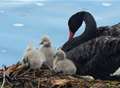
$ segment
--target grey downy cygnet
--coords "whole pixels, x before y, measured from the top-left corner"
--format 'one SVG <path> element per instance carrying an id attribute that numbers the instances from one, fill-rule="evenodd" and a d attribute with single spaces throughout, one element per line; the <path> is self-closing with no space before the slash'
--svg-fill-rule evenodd
<path id="1" fill-rule="evenodd" d="M 41 40 L 40 45 L 43 45 L 39 48 L 40 52 L 43 52 L 44 56 L 45 54 L 46 59 L 45 66 L 46 64 L 49 68 L 50 69 L 52 70 L 54 57 L 55 51 L 54 47 L 53 49 L 51 42 L 52 43 L 49 37 L 49 36 L 46 35 L 42 37 Z"/>
<path id="2" fill-rule="evenodd" d="M 72 61 L 67 58 L 66 59 L 66 55 L 64 51 L 60 49 L 58 49 L 56 53 L 55 58 L 53 62 L 53 68 L 55 72 L 62 72 L 64 74 L 68 74 L 73 75 L 71 74 L 76 74 L 76 71 L 77 69 L 75 65 Z"/>
<path id="3" fill-rule="evenodd" d="M 22 60 L 22 64 L 25 64 L 29 66 L 31 70 L 32 69 L 40 69 L 42 65 L 46 60 L 46 59 L 43 53 L 38 50 L 38 49 L 32 47 L 34 46 L 30 43 L 27 47 L 26 51 L 25 52 Z"/>

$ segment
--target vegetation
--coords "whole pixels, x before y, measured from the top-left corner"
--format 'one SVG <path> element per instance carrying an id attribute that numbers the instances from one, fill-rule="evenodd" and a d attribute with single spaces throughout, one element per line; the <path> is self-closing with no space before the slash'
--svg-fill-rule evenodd
<path id="1" fill-rule="evenodd" d="M 45 67 L 43 68 L 39 71 L 35 70 L 37 71 L 30 70 L 24 66 L 19 64 L 15 64 L 17 65 L 13 65 L 0 70 L 0 82 L 1 86 L 3 83 L 3 79 L 4 79 L 3 75 L 5 74 L 6 75 L 5 78 L 5 83 L 3 88 L 120 88 L 120 82 L 118 81 L 114 81 L 104 80 L 106 81 L 101 80 L 85 79 L 79 76 L 75 75 L 72 76 L 70 75 L 57 74 L 55 72 L 51 71 Z"/>

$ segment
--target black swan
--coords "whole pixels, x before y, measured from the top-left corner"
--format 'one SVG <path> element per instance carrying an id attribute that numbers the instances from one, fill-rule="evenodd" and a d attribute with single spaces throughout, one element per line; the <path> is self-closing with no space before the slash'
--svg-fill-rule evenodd
<path id="1" fill-rule="evenodd" d="M 114 76 L 110 76 L 120 67 L 120 36 L 119 38 L 120 32 L 120 26 L 119 24 L 111 27 L 104 27 L 96 28 L 96 24 L 94 19 L 92 15 L 88 12 L 83 11 L 83 12 L 76 13 L 80 15 L 78 16 L 82 16 L 84 17 L 77 20 L 77 18 L 73 19 L 70 24 L 70 22 L 71 18 L 75 16 L 74 15 L 71 17 L 68 23 L 69 25 L 69 29 L 74 28 L 77 30 L 75 31 L 71 31 L 73 32 L 72 36 L 70 33 L 70 39 L 63 45 L 62 50 L 64 50 L 66 52 L 67 56 L 67 58 L 71 59 L 75 64 L 77 68 L 77 74 L 82 75 L 90 75 L 94 77 L 95 78 L 103 79 L 120 80 L 120 77 L 115 75 Z M 81 21 L 86 21 L 85 22 L 86 26 L 85 32 L 80 36 L 73 38 L 72 37 L 74 34 L 78 29 L 82 23 Z M 79 21 L 81 22 L 79 23 L 78 23 Z M 96 30 L 99 29 L 101 30 Z M 90 23 L 89 21 L 90 19 Z M 91 24 L 93 25 L 90 25 Z M 92 28 L 94 29 L 91 29 Z"/>
<path id="2" fill-rule="evenodd" d="M 79 12 L 71 16 L 68 22 L 69 30 L 69 39 L 62 47 L 62 49 L 66 52 L 76 47 L 80 44 L 92 39 L 100 36 L 112 36 L 117 37 L 119 36 L 120 38 L 120 25 L 118 24 L 114 26 L 111 27 L 107 26 L 97 28 L 95 20 L 91 13 L 84 11 L 80 11 L 82 12 Z M 83 34 L 74 38 L 73 38 L 76 32 L 82 24 L 83 22 L 84 21 L 86 26 L 85 30 Z"/>

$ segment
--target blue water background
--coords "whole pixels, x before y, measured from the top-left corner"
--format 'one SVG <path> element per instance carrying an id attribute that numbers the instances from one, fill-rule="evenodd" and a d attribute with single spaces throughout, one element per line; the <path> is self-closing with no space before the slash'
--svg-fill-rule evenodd
<path id="1" fill-rule="evenodd" d="M 49 35 L 53 42 L 53 46 L 57 48 L 61 46 L 68 38 L 68 25 L 67 23 L 70 16 L 75 13 L 82 10 L 90 11 L 94 16 L 96 20 L 97 24 L 97 26 L 103 26 L 116 24 L 120 22 L 120 4 L 119 6 L 120 1 L 114 0 L 65 0 L 16 0 L 0 0 L 0 66 L 3 64 L 8 65 L 16 63 L 21 57 L 22 56 L 29 41 L 33 41 L 35 47 L 39 47 L 38 46 L 40 39 L 40 37 L 44 35 Z M 77 33 L 76 35 L 77 35 L 81 34 L 84 30 L 85 26 L 84 24 Z"/>

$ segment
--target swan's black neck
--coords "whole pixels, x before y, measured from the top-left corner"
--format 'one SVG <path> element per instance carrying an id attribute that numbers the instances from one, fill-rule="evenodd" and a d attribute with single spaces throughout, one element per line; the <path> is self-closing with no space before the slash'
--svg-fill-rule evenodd
<path id="1" fill-rule="evenodd" d="M 68 22 L 69 29 L 70 33 L 71 31 L 74 35 L 75 33 L 79 28 L 82 24 L 84 17 L 84 13 L 82 12 L 83 13 L 79 12 L 81 13 L 77 13 L 71 16 Z"/>
<path id="2" fill-rule="evenodd" d="M 86 26 L 85 30 L 82 35 L 79 36 L 74 38 L 71 40 L 67 42 L 63 45 L 62 49 L 66 52 L 76 47 L 82 43 L 83 43 L 95 37 L 96 37 L 96 30 L 97 32 L 96 28 L 97 30 L 95 19 L 94 21 L 94 17 L 88 12 L 83 11 L 79 12 L 71 16 L 68 22 L 68 24 L 70 32 L 72 32 L 74 35 L 75 33 L 79 28 L 82 24 L 84 20 Z"/>
<path id="3" fill-rule="evenodd" d="M 84 33 L 81 35 L 84 36 L 84 35 L 90 37 L 94 35 L 96 36 L 97 28 L 95 20 L 93 16 L 88 12 L 84 12 L 84 17 L 83 21 L 85 22 L 86 27 Z"/>

